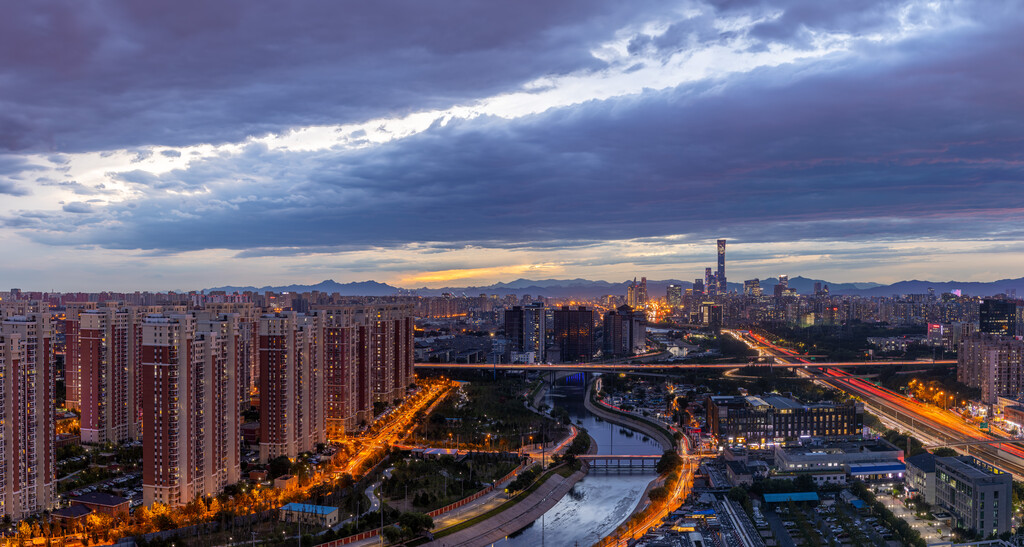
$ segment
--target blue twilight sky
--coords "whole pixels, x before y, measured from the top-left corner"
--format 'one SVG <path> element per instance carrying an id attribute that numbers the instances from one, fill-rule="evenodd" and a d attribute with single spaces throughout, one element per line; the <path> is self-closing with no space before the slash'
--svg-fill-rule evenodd
<path id="1" fill-rule="evenodd" d="M 713 239 L 729 238 L 729 279 L 797 274 L 836 281 L 987 280 L 1024 275 L 1022 168 L 1024 164 L 1024 6 L 1014 1 L 727 0 L 699 2 L 583 0 L 488 2 L 470 0 L 276 3 L 242 0 L 152 2 L 7 2 L 0 32 L 0 285 L 42 290 L 155 289 L 373 279 L 403 286 L 483 284 L 517 278 L 696 278 L 714 261 Z"/>

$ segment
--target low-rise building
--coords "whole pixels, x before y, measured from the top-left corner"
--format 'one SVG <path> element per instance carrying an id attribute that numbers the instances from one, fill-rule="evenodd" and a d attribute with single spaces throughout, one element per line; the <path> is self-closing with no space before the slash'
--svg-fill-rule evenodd
<path id="1" fill-rule="evenodd" d="M 324 527 L 332 526 L 338 523 L 339 517 L 339 511 L 337 507 L 322 506 L 297 503 L 290 503 L 280 508 L 280 521 L 308 524 L 312 524 Z"/>
<path id="2" fill-rule="evenodd" d="M 997 535 L 1010 531 L 1012 504 L 1012 477 L 1009 473 L 969 456 L 935 458 L 936 504 L 952 513 L 956 526 L 969 530 L 973 530 L 984 536 Z"/>
<path id="3" fill-rule="evenodd" d="M 79 505 L 87 508 L 93 512 L 113 516 L 120 516 L 127 517 L 129 513 L 129 508 L 130 500 L 128 499 L 100 492 L 90 492 L 77 497 L 71 500 L 72 506 Z"/>
<path id="4" fill-rule="evenodd" d="M 753 485 L 753 473 L 746 464 L 740 461 L 733 460 L 725 462 L 726 468 L 726 473 L 730 483 L 735 486 L 742 485 Z"/>

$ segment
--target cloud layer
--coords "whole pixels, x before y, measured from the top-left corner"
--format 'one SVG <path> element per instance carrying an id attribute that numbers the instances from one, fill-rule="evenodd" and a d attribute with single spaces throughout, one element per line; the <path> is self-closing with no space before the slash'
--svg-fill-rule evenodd
<path id="1" fill-rule="evenodd" d="M 696 277 L 698 248 L 713 237 L 729 237 L 752 269 L 795 267 L 882 280 L 921 264 L 920 276 L 1009 275 L 1021 230 L 1024 122 L 1021 17 L 1012 3 L 847 2 L 841 10 L 814 2 L 779 0 L 706 4 L 567 2 L 503 8 L 474 2 L 395 2 L 357 8 L 262 8 L 243 3 L 180 5 L 169 11 L 114 2 L 81 6 L 24 7 L 0 26 L 0 183 L 2 232 L 39 257 L 56 255 L 65 247 L 91 248 L 155 269 L 154 256 L 175 255 L 182 266 L 220 277 L 252 271 L 252 263 L 275 264 L 254 284 L 328 274 L 338 278 L 434 279 L 423 272 L 470 271 L 484 282 L 514 270 L 619 279 L 635 269 L 696 269 L 674 277 Z M 942 249 L 985 255 L 969 273 L 933 256 Z M 228 255 L 227 265 L 212 270 L 196 257 L 212 251 Z M 59 46 L 43 42 L 55 32 L 62 36 Z"/>

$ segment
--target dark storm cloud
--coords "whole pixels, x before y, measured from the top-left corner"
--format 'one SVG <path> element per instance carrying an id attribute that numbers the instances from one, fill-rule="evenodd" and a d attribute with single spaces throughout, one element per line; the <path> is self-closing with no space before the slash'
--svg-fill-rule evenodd
<path id="1" fill-rule="evenodd" d="M 359 122 L 385 115 L 438 107 L 506 91 L 536 77 L 601 66 L 588 50 L 621 25 L 652 14 L 653 1 L 566 0 L 553 3 L 537 0 L 504 3 L 450 0 L 442 4 L 416 1 L 259 3 L 240 0 L 159 2 L 103 1 L 84 3 L 68 0 L 49 2 L 14 2 L 6 4 L 0 27 L 0 149 L 78 151 L 231 141 L 299 126 Z"/>
<path id="2" fill-rule="evenodd" d="M 563 108 L 515 120 L 488 118 L 453 122 L 392 143 L 348 151 L 294 152 L 250 144 L 242 153 L 194 161 L 186 168 L 158 175 L 140 170 L 117 174 L 143 197 L 62 216 L 61 222 L 39 221 L 24 213 L 4 221 L 40 242 L 63 245 L 94 244 L 110 248 L 184 251 L 209 248 L 238 249 L 240 257 L 308 254 L 429 244 L 428 249 L 446 250 L 478 247 L 531 250 L 576 250 L 606 241 L 688 234 L 684 242 L 722 236 L 749 242 L 780 242 L 817 239 L 848 242 L 978 238 L 1010 240 L 1021 238 L 1024 207 L 1024 105 L 1018 98 L 1024 83 L 1024 54 L 1019 47 L 1021 15 L 997 11 L 959 30 L 892 43 L 858 43 L 857 54 L 760 69 L 724 80 Z M 841 17 L 797 2 L 795 14 L 758 38 L 793 36 L 800 28 L 878 30 L 893 22 L 879 20 L 871 7 Z M 685 47 L 687 41 L 717 39 L 685 25 L 657 37 L 635 37 L 630 47 L 637 52 Z M 433 45 L 450 56 L 497 38 L 480 35 L 471 45 Z M 559 57 L 580 62 L 581 51 Z"/>

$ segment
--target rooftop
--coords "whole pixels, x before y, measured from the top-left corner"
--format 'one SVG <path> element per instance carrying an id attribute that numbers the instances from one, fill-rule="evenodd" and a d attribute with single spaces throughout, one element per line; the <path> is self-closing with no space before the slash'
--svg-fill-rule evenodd
<path id="1" fill-rule="evenodd" d="M 298 512 L 303 513 L 310 514 L 327 515 L 339 510 L 338 507 L 313 505 L 309 504 L 295 503 L 293 502 L 281 507 L 281 510 Z"/>
<path id="2" fill-rule="evenodd" d="M 805 501 L 818 501 L 819 499 L 816 492 L 799 492 L 795 493 L 786 493 L 764 494 L 763 496 L 765 503 L 776 503 L 792 501 L 796 502 Z"/>
<path id="3" fill-rule="evenodd" d="M 99 492 L 90 492 L 74 498 L 70 501 L 75 502 L 114 507 L 124 504 L 128 504 L 130 500 L 121 497 Z"/>
<path id="4" fill-rule="evenodd" d="M 925 452 L 905 459 L 906 464 L 914 467 L 926 473 L 931 473 L 935 471 L 935 456 L 931 453 Z"/>

